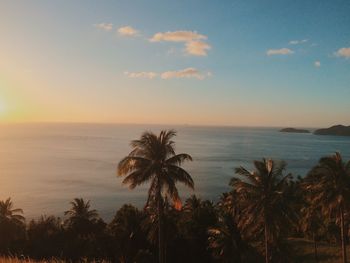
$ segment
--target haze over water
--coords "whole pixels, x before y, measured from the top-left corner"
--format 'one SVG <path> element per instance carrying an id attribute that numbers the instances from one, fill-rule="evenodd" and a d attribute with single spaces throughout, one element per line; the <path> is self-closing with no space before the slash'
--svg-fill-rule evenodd
<path id="1" fill-rule="evenodd" d="M 278 128 L 214 127 L 195 126 L 137 125 L 101 124 L 19 124 L 1 126 L 0 141 L 0 196 L 2 200 L 8 197 L 13 199 L 16 207 L 23 208 L 26 218 L 38 217 L 42 214 L 63 216 L 63 212 L 69 208 L 69 202 L 76 197 L 90 198 L 93 208 L 97 209 L 104 219 L 110 219 L 122 204 L 129 203 L 142 207 L 146 201 L 147 185 L 131 191 L 121 184 L 122 178 L 116 177 L 116 168 L 119 161 L 130 152 L 129 141 L 139 138 L 142 132 L 146 130 L 156 132 L 165 129 L 173 128 L 179 132 L 176 138 L 176 153 L 186 152 L 191 155 L 194 161 L 185 165 L 195 181 L 195 193 L 201 197 L 216 200 L 222 192 L 229 190 L 228 182 L 234 174 L 234 168 L 240 165 L 252 169 L 252 161 L 263 157 L 287 160 L 288 166 L 287 172 L 303 176 L 323 156 L 339 151 L 345 160 L 350 159 L 350 137 L 320 136 L 309 134 L 280 133 Z M 183 200 L 192 193 L 180 187 L 180 194 Z"/>

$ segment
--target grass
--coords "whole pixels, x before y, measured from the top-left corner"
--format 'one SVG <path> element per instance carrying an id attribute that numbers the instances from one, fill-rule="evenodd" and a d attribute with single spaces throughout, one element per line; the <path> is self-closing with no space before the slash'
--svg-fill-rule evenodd
<path id="1" fill-rule="evenodd" d="M 295 262 L 305 263 L 309 263 L 316 262 L 314 256 L 314 243 L 308 240 L 299 238 L 292 238 L 288 240 L 288 244 L 292 246 L 295 253 Z M 340 244 L 331 244 L 324 242 L 317 243 L 318 259 L 319 263 L 335 263 L 341 262 L 341 249 Z M 350 247 L 348 244 L 347 250 L 348 260 L 350 255 Z"/>
<path id="2" fill-rule="evenodd" d="M 28 258 L 10 257 L 0 257 L 0 263 L 64 263 L 68 262 L 60 259 L 54 258 L 47 260 L 35 260 Z M 99 261 L 95 261 L 81 260 L 81 262 L 98 263 L 108 263 L 108 261 L 103 260 Z"/>
<path id="3" fill-rule="evenodd" d="M 300 263 L 312 263 L 316 262 L 314 256 L 314 246 L 313 242 L 305 239 L 299 238 L 291 238 L 287 240 L 287 244 L 293 248 L 294 254 L 293 252 L 294 261 Z M 335 244 L 331 244 L 324 242 L 319 242 L 317 246 L 319 263 L 336 263 L 341 262 L 341 252 L 340 245 Z M 65 263 L 66 261 L 54 258 L 47 260 L 38 261 L 27 258 L 9 257 L 0 257 L 0 263 Z M 350 260 L 350 247 L 348 244 L 347 255 Z M 107 261 L 95 261 L 91 263 L 107 263 Z M 83 260 L 80 262 L 88 262 L 87 260 Z"/>

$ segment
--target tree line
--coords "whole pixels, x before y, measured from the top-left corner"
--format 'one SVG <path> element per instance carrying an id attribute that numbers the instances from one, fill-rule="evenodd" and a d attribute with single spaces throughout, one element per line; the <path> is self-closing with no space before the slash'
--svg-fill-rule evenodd
<path id="1" fill-rule="evenodd" d="M 4 255 L 22 255 L 37 259 L 48 259 L 53 257 L 75 261 L 83 260 L 103 259 L 115 262 L 289 262 L 295 262 L 293 246 L 288 245 L 288 237 L 300 237 L 314 241 L 314 261 L 318 262 L 318 254 L 317 245 L 320 241 L 339 244 L 339 252 L 343 263 L 347 261 L 346 246 L 348 241 L 350 192 L 350 161 L 345 162 L 339 153 L 321 158 L 316 166 L 312 168 L 303 178 L 286 173 L 286 162 L 268 159 L 254 161 L 254 169 L 250 171 L 244 167 L 237 167 L 234 175 L 229 183 L 231 190 L 222 194 L 217 202 L 201 199 L 194 195 L 182 202 L 176 184 L 181 183 L 194 190 L 195 185 L 189 173 L 181 167 L 183 162 L 192 160 L 191 156 L 185 153 L 175 154 L 174 130 L 162 131 L 158 135 L 150 132 L 143 133 L 139 139 L 131 142 L 132 151 L 118 163 L 118 175 L 124 177 L 122 182 L 132 189 L 147 182 L 149 186 L 148 196 L 143 209 L 139 209 L 130 204 L 123 205 L 116 213 L 111 222 L 105 222 L 91 206 L 90 202 L 78 197 L 73 200 L 63 219 L 53 216 L 43 216 L 26 224 L 22 209 L 15 209 L 11 199 L 0 201 L 0 253 Z"/>

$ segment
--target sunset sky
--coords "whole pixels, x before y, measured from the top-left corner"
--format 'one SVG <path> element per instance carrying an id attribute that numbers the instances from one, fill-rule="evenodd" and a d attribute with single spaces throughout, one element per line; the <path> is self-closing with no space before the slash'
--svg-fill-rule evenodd
<path id="1" fill-rule="evenodd" d="M 350 125 L 350 1 L 309 0 L 285 1 L 228 1 L 220 0 L 166 1 L 162 0 L 126 1 L 10 1 L 0 0 L 0 122 L 102 122 L 125 123 L 155 123 L 207 125 L 278 126 L 302 126 L 311 127 L 326 126 L 339 123 Z"/>

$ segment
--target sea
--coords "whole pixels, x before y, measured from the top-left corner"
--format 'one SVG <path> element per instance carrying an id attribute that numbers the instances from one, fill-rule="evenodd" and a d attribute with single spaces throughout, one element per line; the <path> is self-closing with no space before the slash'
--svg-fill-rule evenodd
<path id="1" fill-rule="evenodd" d="M 122 178 L 117 176 L 117 166 L 119 161 L 131 151 L 130 141 L 139 138 L 144 131 L 158 132 L 163 129 L 174 129 L 178 132 L 175 140 L 177 153 L 189 153 L 193 158 L 193 162 L 184 164 L 184 168 L 191 174 L 195 183 L 195 191 L 179 186 L 180 195 L 183 200 L 193 194 L 216 202 L 222 193 L 230 190 L 229 181 L 234 175 L 234 168 L 240 166 L 253 170 L 253 161 L 268 158 L 287 161 L 287 173 L 303 176 L 317 163 L 320 157 L 330 155 L 338 150 L 346 161 L 350 159 L 350 137 L 329 136 L 295 133 L 281 133 L 279 127 L 235 127 L 150 125 L 112 124 L 42 124 L 12 124 L 0 126 L 0 201 L 11 197 L 15 208 L 22 208 L 28 221 L 46 215 L 64 216 L 64 212 L 70 208 L 70 202 L 76 197 L 90 200 L 92 209 L 97 209 L 102 218 L 109 221 L 121 206 L 127 203 L 142 208 L 146 202 L 148 185 L 146 184 L 132 190 L 122 183 Z"/>

